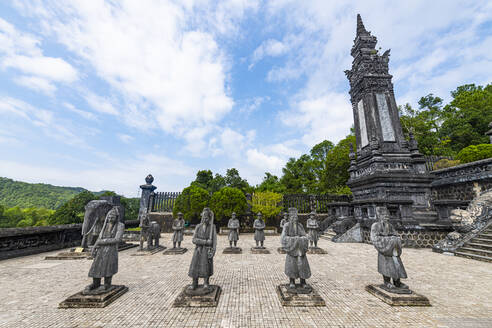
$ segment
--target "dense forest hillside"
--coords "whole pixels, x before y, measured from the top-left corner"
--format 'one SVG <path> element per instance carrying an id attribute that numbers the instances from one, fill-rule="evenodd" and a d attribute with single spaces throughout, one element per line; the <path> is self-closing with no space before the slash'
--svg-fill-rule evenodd
<path id="1" fill-rule="evenodd" d="M 80 187 L 65 187 L 55 186 L 48 184 L 34 184 L 12 180 L 4 177 L 0 177 L 0 204 L 7 208 L 17 206 L 21 208 L 29 208 L 34 207 L 39 208 L 56 209 L 58 208 L 76 195 L 86 190 Z"/>

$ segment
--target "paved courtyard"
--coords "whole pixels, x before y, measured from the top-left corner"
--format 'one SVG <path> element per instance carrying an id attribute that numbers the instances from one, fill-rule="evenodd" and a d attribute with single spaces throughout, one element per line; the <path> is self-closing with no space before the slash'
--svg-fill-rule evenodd
<path id="1" fill-rule="evenodd" d="M 405 249 L 402 258 L 409 276 L 406 282 L 413 289 L 429 298 L 433 307 L 391 307 L 364 291 L 364 285 L 382 281 L 376 266 L 377 251 L 369 244 L 337 244 L 322 239 L 318 245 L 327 250 L 328 255 L 308 255 L 313 275 L 309 282 L 326 301 L 326 308 L 294 308 L 282 307 L 275 291 L 276 286 L 287 281 L 283 271 L 285 255 L 278 255 L 279 237 L 267 237 L 266 245 L 273 252 L 269 255 L 251 254 L 250 249 L 254 242 L 252 234 L 240 235 L 241 256 L 221 254 L 227 243 L 227 236 L 219 236 L 214 275 L 210 282 L 220 285 L 223 291 L 217 308 L 173 308 L 172 303 L 183 287 L 190 282 L 187 273 L 192 254 L 190 250 L 185 255 L 167 256 L 160 253 L 150 256 L 130 256 L 136 248 L 120 252 L 119 272 L 113 279 L 113 283 L 127 285 L 130 291 L 104 309 L 57 309 L 58 303 L 84 288 L 91 281 L 87 276 L 91 260 L 65 261 L 44 261 L 44 256 L 58 252 L 45 253 L 0 262 L 0 327 L 296 327 L 492 327 L 492 264 L 437 254 L 427 249 Z M 191 236 L 185 236 L 184 246 L 192 249 Z M 170 234 L 163 234 L 163 243 L 169 247 Z"/>

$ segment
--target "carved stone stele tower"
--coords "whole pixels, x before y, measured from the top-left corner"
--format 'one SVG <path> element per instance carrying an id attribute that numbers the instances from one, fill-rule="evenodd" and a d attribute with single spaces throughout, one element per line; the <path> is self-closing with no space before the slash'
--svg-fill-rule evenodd
<path id="1" fill-rule="evenodd" d="M 352 190 L 354 199 L 354 216 L 366 226 L 375 221 L 375 206 L 387 206 L 391 214 L 392 223 L 398 226 L 413 226 L 434 221 L 436 219 L 435 212 L 430 211 L 430 184 L 432 177 L 426 172 L 425 160 L 418 150 L 416 142 L 411 135 L 409 143 L 403 136 L 393 89 L 392 77 L 389 73 L 389 49 L 380 55 L 376 48 L 377 38 L 365 29 L 361 17 L 357 14 L 357 24 L 356 35 L 351 52 L 353 58 L 352 69 L 345 72 L 350 84 L 350 93 L 354 119 L 357 149 L 350 154 L 351 160 L 349 186 Z"/>

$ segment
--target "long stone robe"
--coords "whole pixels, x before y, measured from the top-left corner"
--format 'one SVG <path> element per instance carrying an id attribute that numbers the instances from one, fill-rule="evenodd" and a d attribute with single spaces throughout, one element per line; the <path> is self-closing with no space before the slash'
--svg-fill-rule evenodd
<path id="1" fill-rule="evenodd" d="M 174 230 L 173 235 L 172 241 L 175 242 L 179 242 L 183 241 L 183 236 L 184 222 L 185 224 L 184 219 L 175 219 L 174 221 L 173 219 L 172 229 Z"/>
<path id="2" fill-rule="evenodd" d="M 308 279 L 311 275 L 310 267 L 306 255 L 309 245 L 309 241 L 304 229 L 300 223 L 293 225 L 292 222 L 288 222 L 284 226 L 281 237 L 282 248 L 286 250 L 285 274 L 290 278 L 297 279 L 297 278 Z"/>
<path id="3" fill-rule="evenodd" d="M 402 246 L 400 238 L 391 224 L 387 223 L 387 227 L 383 222 L 375 222 L 371 227 L 371 240 L 378 252 L 378 272 L 383 275 L 394 279 L 407 278 L 406 272 L 400 257 L 402 250 Z"/>
<path id="4" fill-rule="evenodd" d="M 211 225 L 201 223 L 196 226 L 192 241 L 195 245 L 195 249 L 189 269 L 188 276 L 192 278 L 203 278 L 213 276 L 213 256 L 215 255 L 217 240 L 215 225 Z M 206 241 L 210 239 L 211 231 L 212 233 L 212 245 L 208 246 L 206 245 Z"/>
<path id="5" fill-rule="evenodd" d="M 306 227 L 307 227 L 309 239 L 313 241 L 318 241 L 319 237 L 319 233 L 318 229 L 319 229 L 318 221 L 315 219 L 308 219 L 307 222 Z"/>
<path id="6" fill-rule="evenodd" d="M 110 277 L 118 272 L 118 245 L 120 242 L 123 235 L 125 226 L 124 223 L 117 222 L 113 226 L 111 230 L 108 222 L 100 233 L 99 239 L 97 242 L 96 254 L 88 274 L 89 277 L 97 278 Z"/>
<path id="7" fill-rule="evenodd" d="M 259 219 L 256 219 L 254 222 L 253 227 L 255 230 L 254 240 L 257 241 L 264 241 L 265 239 L 264 229 L 266 226 L 263 220 Z"/>
<path id="8" fill-rule="evenodd" d="M 230 241 L 238 241 L 239 239 L 239 230 L 240 226 L 239 221 L 238 219 L 233 219 L 231 218 L 228 222 L 228 228 L 230 229 L 228 235 L 229 242 Z"/>

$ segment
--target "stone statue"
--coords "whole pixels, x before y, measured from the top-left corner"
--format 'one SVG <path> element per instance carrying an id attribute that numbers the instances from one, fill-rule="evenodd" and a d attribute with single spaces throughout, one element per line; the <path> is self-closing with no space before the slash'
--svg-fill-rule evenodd
<path id="1" fill-rule="evenodd" d="M 376 213 L 378 221 L 371 226 L 371 240 L 378 253 L 378 272 L 383 275 L 384 284 L 380 286 L 380 287 L 389 292 L 401 294 L 410 294 L 411 292 L 407 286 L 399 280 L 402 278 L 407 278 L 406 272 L 400 257 L 402 250 L 402 243 L 394 228 L 389 222 L 389 214 L 387 208 L 381 206 L 376 208 Z M 393 283 L 390 282 L 392 278 Z"/>
<path id="2" fill-rule="evenodd" d="M 180 211 L 177 215 L 177 219 L 173 220 L 172 228 L 174 232 L 173 233 L 173 239 L 172 237 L 173 243 L 173 248 L 176 248 L 176 243 L 178 244 L 178 248 L 181 248 L 181 243 L 183 240 L 183 234 L 184 226 L 185 222 L 183 218 L 183 215 Z"/>
<path id="3" fill-rule="evenodd" d="M 213 260 L 216 250 L 217 239 L 215 227 L 213 222 L 214 218 L 214 213 L 207 207 L 203 209 L 201 216 L 201 223 L 196 226 L 192 241 L 195 246 L 195 248 L 188 274 L 193 280 L 192 284 L 189 289 L 194 290 L 200 289 L 200 291 L 204 293 L 211 292 L 212 290 L 209 284 L 209 279 L 213 274 Z M 204 278 L 204 285 L 198 289 L 198 278 Z"/>
<path id="4" fill-rule="evenodd" d="M 94 259 L 88 274 L 88 276 L 93 278 L 93 283 L 86 287 L 82 294 L 97 294 L 107 292 L 112 287 L 112 276 L 118 272 L 118 245 L 120 242 L 124 232 L 124 224 L 119 221 L 119 215 L 117 207 L 113 207 L 107 214 L 102 227 L 99 237 L 94 245 L 92 251 Z M 104 276 L 104 285 L 101 285 L 101 280 Z"/>
<path id="5" fill-rule="evenodd" d="M 257 218 L 254 222 L 253 227 L 255 230 L 254 238 L 256 243 L 256 247 L 259 248 L 264 248 L 264 244 L 265 236 L 264 231 L 265 227 L 265 223 L 262 218 L 262 213 L 258 211 Z"/>
<path id="6" fill-rule="evenodd" d="M 228 222 L 229 233 L 228 236 L 230 247 L 233 247 L 233 243 L 235 248 L 236 246 L 237 248 L 237 242 L 239 239 L 239 231 L 240 225 L 239 221 L 236 217 L 236 213 L 234 211 L 231 216 L 231 218 Z"/>
<path id="7" fill-rule="evenodd" d="M 311 212 L 307 221 L 306 226 L 307 227 L 310 244 L 311 247 L 313 247 L 317 248 L 317 243 L 319 239 L 319 226 L 318 222 L 316 218 L 316 214 L 313 212 Z"/>
<path id="8" fill-rule="evenodd" d="M 140 251 L 144 250 L 143 245 L 144 241 L 147 241 L 147 250 L 155 249 L 160 247 L 159 243 L 160 235 L 160 225 L 155 221 L 150 221 L 149 214 L 150 213 L 146 213 L 141 216 L 140 229 L 141 227 L 140 242 Z"/>
<path id="9" fill-rule="evenodd" d="M 288 224 L 289 219 L 288 212 L 284 212 L 283 215 L 283 217 L 281 221 L 280 222 L 280 226 L 281 230 L 283 230 L 283 226 L 284 227 L 287 222 Z"/>
<path id="10" fill-rule="evenodd" d="M 282 232 L 281 239 L 282 247 L 287 251 L 285 266 L 285 274 L 290 278 L 289 290 L 290 292 L 301 293 L 308 293 L 312 291 L 312 288 L 306 284 L 306 279 L 310 278 L 311 274 L 310 267 L 307 259 L 306 252 L 308 251 L 309 241 L 302 225 L 298 221 L 298 214 L 296 208 L 289 208 L 289 222 L 285 224 Z M 295 279 L 300 278 L 300 285 L 296 286 L 295 281 Z"/>
<path id="11" fill-rule="evenodd" d="M 82 239 L 81 248 L 86 249 L 93 246 L 99 236 L 108 211 L 112 209 L 112 205 L 108 201 L 104 200 L 92 200 L 85 206 L 85 210 L 84 219 L 82 227 Z"/>

